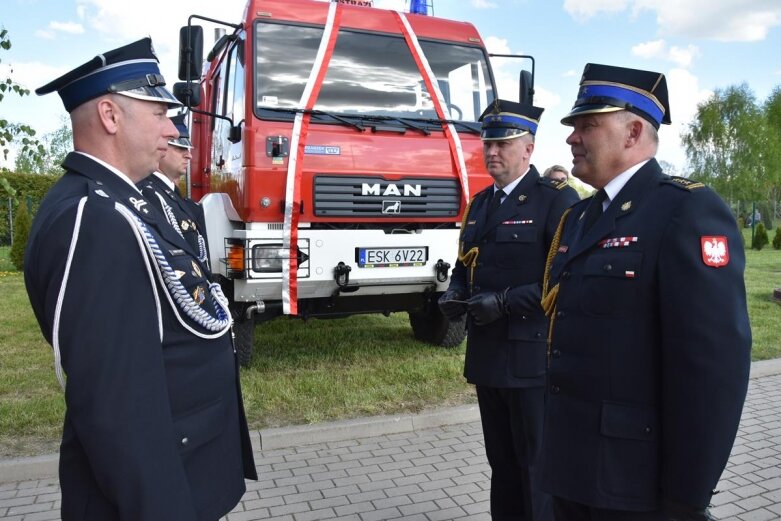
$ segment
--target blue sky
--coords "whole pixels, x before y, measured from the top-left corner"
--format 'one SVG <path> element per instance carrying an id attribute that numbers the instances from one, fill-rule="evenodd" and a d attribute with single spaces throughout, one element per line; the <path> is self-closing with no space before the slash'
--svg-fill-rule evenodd
<path id="1" fill-rule="evenodd" d="M 555 163 L 571 166 L 571 155 L 565 141 L 568 130 L 558 122 L 572 105 L 584 65 L 593 62 L 659 71 L 667 74 L 673 125 L 662 127 L 658 158 L 672 163 L 680 172 L 685 171 L 685 154 L 680 145 L 680 134 L 693 117 L 697 105 L 717 89 L 746 82 L 761 101 L 781 82 L 781 0 L 433 0 L 436 16 L 474 23 L 492 52 L 530 54 L 536 58 L 536 105 L 546 108 L 538 132 L 536 149 L 532 160 L 541 170 Z M 2 0 L 1 26 L 8 30 L 13 46 L 9 52 L 0 51 L 0 78 L 5 78 L 12 66 L 11 78 L 32 90 L 102 52 L 148 35 L 152 37 L 166 77 L 171 84 L 175 79 L 179 27 L 194 13 L 238 23 L 246 0 L 135 0 L 128 2 L 113 0 Z M 4 118 L 28 124 L 42 134 L 57 129 L 66 115 L 57 95 L 39 97 L 34 95 L 22 98 L 8 94 L 0 105 Z M 493 64 L 499 83 L 500 98 L 517 99 L 517 66 L 496 60 Z M 376 7 L 405 9 L 406 0 L 374 0 Z"/>

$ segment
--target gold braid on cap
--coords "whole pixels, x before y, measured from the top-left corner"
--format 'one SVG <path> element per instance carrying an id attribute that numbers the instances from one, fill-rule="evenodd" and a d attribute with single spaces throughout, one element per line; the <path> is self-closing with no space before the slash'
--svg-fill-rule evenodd
<path id="1" fill-rule="evenodd" d="M 462 219 L 461 228 L 461 233 L 459 238 L 458 261 L 462 262 L 465 267 L 469 268 L 469 284 L 470 294 L 472 293 L 472 289 L 474 277 L 474 271 L 477 265 L 477 260 L 479 253 L 479 248 L 476 246 L 472 247 L 468 252 L 463 253 L 463 249 L 464 243 L 461 239 L 463 236 L 471 207 L 477 196 L 467 203 Z"/>
<path id="2" fill-rule="evenodd" d="M 555 321 L 555 316 L 556 304 L 559 287 L 558 283 L 549 290 L 550 280 L 550 273 L 553 261 L 557 253 L 560 244 L 561 236 L 565 222 L 572 208 L 568 208 L 563 214 L 558 225 L 548 252 L 545 266 L 542 290 L 541 306 L 545 313 L 549 318 L 549 328 L 547 342 L 548 363 L 550 360 L 550 354 L 553 330 Z"/>

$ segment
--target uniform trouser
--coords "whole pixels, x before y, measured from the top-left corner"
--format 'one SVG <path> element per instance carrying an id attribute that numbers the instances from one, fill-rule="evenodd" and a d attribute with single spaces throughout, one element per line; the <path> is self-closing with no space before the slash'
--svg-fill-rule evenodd
<path id="1" fill-rule="evenodd" d="M 603 509 L 589 506 L 574 502 L 558 497 L 553 497 L 553 508 L 556 521 L 669 521 L 670 518 L 661 511 L 641 512 Z"/>
<path id="2" fill-rule="evenodd" d="M 553 521 L 551 497 L 539 491 L 536 466 L 541 445 L 544 402 L 544 387 L 505 389 L 476 386 L 485 443 L 486 454 L 492 471 L 490 499 L 491 514 L 494 521 Z"/>

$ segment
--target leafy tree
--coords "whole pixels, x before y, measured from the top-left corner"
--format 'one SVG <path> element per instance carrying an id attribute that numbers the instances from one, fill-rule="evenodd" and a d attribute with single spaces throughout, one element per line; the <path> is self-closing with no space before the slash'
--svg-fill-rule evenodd
<path id="1" fill-rule="evenodd" d="M 774 237 L 772 243 L 773 248 L 777 250 L 781 249 L 781 226 L 777 226 Z"/>
<path id="2" fill-rule="evenodd" d="M 30 214 L 24 201 L 20 201 L 14 223 L 13 243 L 9 255 L 11 261 L 18 270 L 22 271 L 24 264 L 24 253 L 28 239 L 32 222 Z"/>
<path id="3" fill-rule="evenodd" d="M 697 114 L 682 136 L 692 173 L 690 177 L 709 184 L 725 198 L 750 200 L 767 199 L 769 190 L 779 187 L 772 172 L 778 167 L 772 163 L 781 152 L 781 138 L 773 132 L 768 118 L 746 83 L 739 85 L 716 91 L 711 98 L 698 106 Z"/>
<path id="4" fill-rule="evenodd" d="M 760 222 L 756 227 L 754 231 L 754 236 L 752 240 L 752 249 L 761 250 L 764 246 L 768 244 L 769 240 L 768 236 L 767 231 L 763 223 Z"/>
<path id="5" fill-rule="evenodd" d="M 56 130 L 43 136 L 44 149 L 43 153 L 34 156 L 28 155 L 18 155 L 15 162 L 15 171 L 20 172 L 39 174 L 49 174 L 60 173 L 60 166 L 67 154 L 73 150 L 72 141 L 72 130 L 69 121 L 64 116 L 61 120 L 61 126 Z"/>
<path id="6" fill-rule="evenodd" d="M 776 86 L 766 101 L 764 107 L 764 112 L 766 120 L 770 129 L 770 134 L 767 138 L 774 144 L 766 152 L 768 185 L 767 192 L 771 200 L 778 201 L 781 197 L 781 86 Z"/>
<path id="7" fill-rule="evenodd" d="M 0 117 L 0 148 L 6 160 L 10 151 L 11 144 L 19 145 L 19 154 L 34 157 L 44 152 L 43 146 L 35 137 L 35 130 L 28 125 L 11 122 L 4 118 Z M 0 77 L 0 102 L 2 102 L 6 93 L 15 93 L 20 96 L 30 95 L 30 91 L 15 82 L 9 77 L 2 79 Z M 0 49 L 7 51 L 11 48 L 11 42 L 8 36 L 8 31 L 3 28 L 0 31 Z"/>

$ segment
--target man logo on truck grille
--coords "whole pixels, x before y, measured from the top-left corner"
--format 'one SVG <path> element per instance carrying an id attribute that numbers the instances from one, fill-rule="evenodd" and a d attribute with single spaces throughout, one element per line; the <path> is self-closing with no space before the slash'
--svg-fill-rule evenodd
<path id="1" fill-rule="evenodd" d="M 400 200 L 382 200 L 382 214 L 400 214 L 400 210 L 401 202 Z"/>

